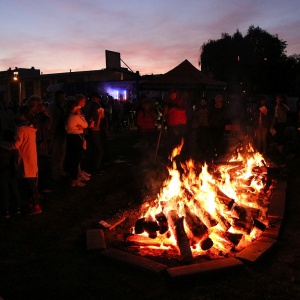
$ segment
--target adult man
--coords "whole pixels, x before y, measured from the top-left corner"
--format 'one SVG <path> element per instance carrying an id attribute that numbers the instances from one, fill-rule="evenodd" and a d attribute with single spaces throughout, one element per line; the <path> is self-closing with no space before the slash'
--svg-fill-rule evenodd
<path id="1" fill-rule="evenodd" d="M 101 142 L 100 125 L 101 119 L 104 118 L 104 110 L 101 106 L 100 102 L 102 97 L 96 93 L 93 93 L 90 98 L 91 103 L 90 103 L 86 118 L 89 122 L 88 137 L 88 146 L 91 146 L 89 150 L 90 154 L 89 166 L 92 172 L 96 174 L 101 174 L 101 168 L 104 151 L 103 146 Z"/>
<path id="2" fill-rule="evenodd" d="M 223 154 L 224 150 L 222 146 L 223 146 L 223 140 L 225 131 L 226 119 L 226 114 L 225 109 L 223 105 L 223 96 L 218 94 L 215 98 L 214 104 L 210 111 L 208 119 L 209 119 L 210 132 L 213 149 L 215 153 L 216 156 L 219 156 Z"/>
<path id="3" fill-rule="evenodd" d="M 61 90 L 57 90 L 54 96 L 54 100 L 47 108 L 50 118 L 51 122 L 50 127 L 50 154 L 52 178 L 55 180 L 59 180 L 65 175 L 64 170 L 64 165 L 63 167 L 64 162 L 66 147 L 66 143 L 65 120 L 65 111 L 64 107 L 65 101 L 65 93 Z"/>
<path id="4" fill-rule="evenodd" d="M 180 141 L 185 138 L 187 125 L 186 106 L 184 99 L 180 97 L 178 90 L 172 89 L 169 94 L 169 98 L 164 109 L 164 114 L 166 118 L 167 125 L 168 139 L 168 155 L 170 155 L 171 151 L 182 142 Z"/>

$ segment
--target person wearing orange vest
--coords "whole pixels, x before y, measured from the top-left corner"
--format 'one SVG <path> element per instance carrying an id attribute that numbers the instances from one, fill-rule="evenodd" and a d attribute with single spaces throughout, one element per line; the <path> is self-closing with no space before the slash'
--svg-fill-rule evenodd
<path id="1" fill-rule="evenodd" d="M 181 98 L 178 89 L 172 89 L 169 94 L 169 98 L 164 109 L 164 115 L 166 120 L 167 126 L 167 133 L 168 143 L 167 141 L 168 154 L 170 154 L 173 149 L 177 146 L 181 144 L 182 139 L 185 139 L 186 133 L 187 124 L 186 105 L 185 101 Z"/>
<path id="2" fill-rule="evenodd" d="M 150 99 L 144 95 L 140 97 L 141 107 L 137 110 L 136 123 L 139 130 L 140 138 L 140 143 L 142 154 L 144 158 L 151 155 L 151 150 L 154 150 L 154 146 L 157 139 L 157 129 L 156 131 L 157 116 L 152 108 Z"/>

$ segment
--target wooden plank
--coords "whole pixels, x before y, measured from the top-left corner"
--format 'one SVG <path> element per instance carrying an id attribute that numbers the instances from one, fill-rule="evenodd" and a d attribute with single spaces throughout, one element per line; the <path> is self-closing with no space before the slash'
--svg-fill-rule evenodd
<path id="1" fill-rule="evenodd" d="M 222 259 L 210 261 L 177 267 L 167 269 L 167 273 L 171 279 L 181 279 L 186 277 L 201 276 L 216 275 L 224 271 L 228 271 L 239 270 L 244 268 L 244 264 L 240 261 L 234 258 L 226 258 Z"/>
<path id="2" fill-rule="evenodd" d="M 122 263 L 142 269 L 150 271 L 155 273 L 159 273 L 165 270 L 168 267 L 165 265 L 146 258 L 133 254 L 119 250 L 111 248 L 104 251 L 101 254 L 106 257 Z"/>
<path id="3" fill-rule="evenodd" d="M 261 237 L 255 241 L 235 256 L 237 259 L 241 259 L 241 260 L 253 263 L 258 261 L 260 259 L 265 256 L 265 255 L 277 242 L 276 240 L 269 238 L 265 237 Z"/>
<path id="4" fill-rule="evenodd" d="M 102 229 L 90 229 L 92 230 L 87 230 L 86 235 L 87 245 L 87 249 L 89 250 L 94 249 L 105 250 L 106 248 L 106 244 L 104 234 Z"/>

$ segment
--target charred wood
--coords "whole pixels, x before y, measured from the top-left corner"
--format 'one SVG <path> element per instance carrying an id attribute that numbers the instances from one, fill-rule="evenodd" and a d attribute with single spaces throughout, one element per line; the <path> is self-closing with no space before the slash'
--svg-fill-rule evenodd
<path id="1" fill-rule="evenodd" d="M 140 218 L 140 219 L 136 221 L 135 226 L 135 232 L 136 234 L 140 234 L 144 232 L 145 230 L 144 231 L 144 226 L 145 218 Z"/>
<path id="2" fill-rule="evenodd" d="M 208 237 L 202 241 L 201 244 L 201 249 L 205 251 L 206 250 L 210 249 L 213 245 L 213 241 Z"/>
<path id="3" fill-rule="evenodd" d="M 241 221 L 245 221 L 249 215 L 249 213 L 251 217 L 252 215 L 250 213 L 250 209 L 248 212 L 247 210 L 244 206 L 238 205 L 237 204 L 233 206 L 232 213 L 235 217 L 240 219 Z"/>
<path id="4" fill-rule="evenodd" d="M 252 218 L 258 218 L 260 217 L 262 213 L 260 209 L 251 207 L 248 207 L 249 210 L 251 214 Z"/>
<path id="5" fill-rule="evenodd" d="M 250 234 L 254 226 L 253 222 L 254 223 L 252 218 L 245 220 L 241 220 L 237 218 L 233 218 L 233 225 L 232 223 L 233 228 L 241 232 L 248 234 Z"/>
<path id="6" fill-rule="evenodd" d="M 234 233 L 226 232 L 225 235 L 227 239 L 235 245 L 235 246 L 239 244 L 240 241 L 243 236 L 243 234 L 239 233 Z"/>
<path id="7" fill-rule="evenodd" d="M 161 213 L 156 215 L 155 217 L 158 223 L 159 227 L 159 233 L 162 234 L 163 234 L 168 231 L 169 227 L 168 226 L 168 222 L 166 217 L 161 211 Z"/>
<path id="8" fill-rule="evenodd" d="M 235 203 L 235 200 L 226 196 L 218 195 L 217 195 L 216 199 L 218 203 L 224 207 L 229 211 L 230 211 Z"/>
<path id="9" fill-rule="evenodd" d="M 185 205 L 185 219 L 188 226 L 194 237 L 200 239 L 206 234 L 208 230 L 207 227 L 201 220 L 198 216 L 191 212 L 191 211 L 187 205 Z"/>
<path id="10" fill-rule="evenodd" d="M 257 219 L 255 218 L 253 219 L 254 227 L 255 227 L 262 231 L 264 231 L 266 229 L 266 225 Z"/>
<path id="11" fill-rule="evenodd" d="M 176 239 L 178 246 L 180 250 L 181 256 L 184 262 L 189 263 L 190 263 L 194 260 L 193 259 L 192 253 L 190 245 L 189 240 L 185 231 L 183 222 L 184 218 L 182 217 L 181 217 L 177 220 L 175 229 L 176 233 Z"/>
<path id="12" fill-rule="evenodd" d="M 152 220 L 145 220 L 144 225 L 144 230 L 148 233 L 149 237 L 154 239 L 155 238 L 157 237 L 157 231 L 159 230 L 159 226 L 157 222 Z"/>

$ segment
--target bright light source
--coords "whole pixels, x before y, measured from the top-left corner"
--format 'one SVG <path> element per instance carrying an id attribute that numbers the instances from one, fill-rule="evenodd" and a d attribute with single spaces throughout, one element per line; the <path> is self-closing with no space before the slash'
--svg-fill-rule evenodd
<path id="1" fill-rule="evenodd" d="M 13 80 L 16 81 L 18 80 L 18 75 L 19 75 L 18 71 L 14 71 L 13 74 Z"/>

